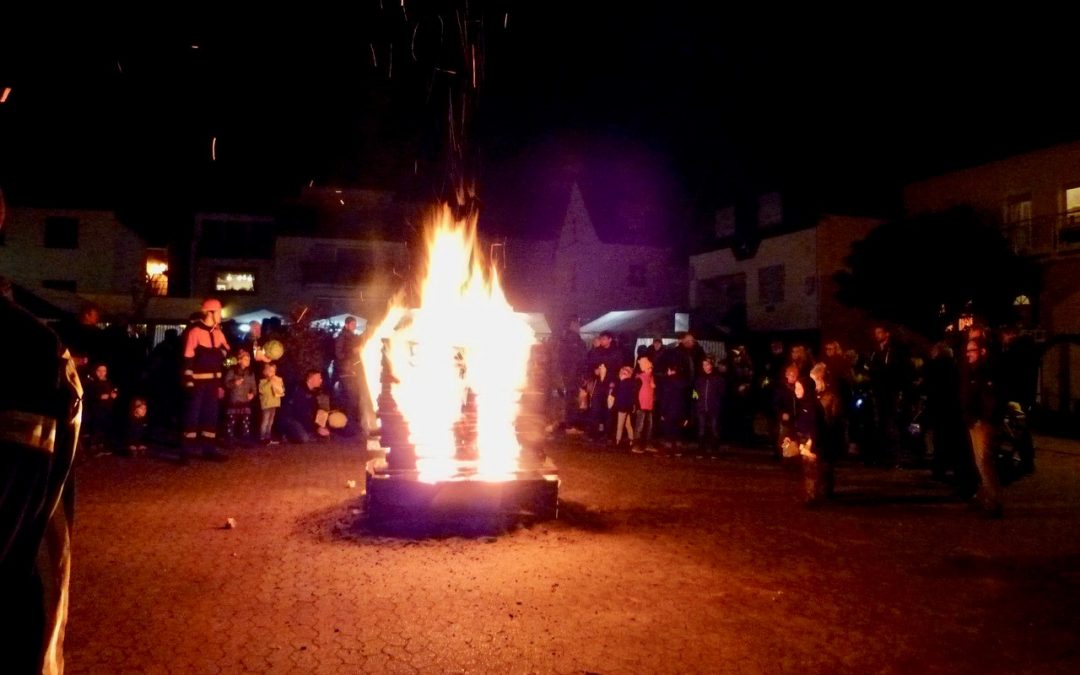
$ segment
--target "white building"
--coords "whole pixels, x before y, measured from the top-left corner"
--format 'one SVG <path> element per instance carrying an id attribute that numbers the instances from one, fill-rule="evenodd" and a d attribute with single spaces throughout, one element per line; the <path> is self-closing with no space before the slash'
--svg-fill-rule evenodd
<path id="1" fill-rule="evenodd" d="M 836 285 L 832 277 L 843 268 L 852 243 L 866 236 L 880 221 L 867 218 L 829 215 L 797 221 L 786 219 L 777 194 L 761 197 L 750 246 L 736 234 L 734 209 L 721 209 L 716 218 L 716 249 L 690 256 L 690 306 L 695 316 L 710 323 L 729 327 L 746 328 L 750 333 L 766 334 L 793 333 L 814 334 L 822 340 L 838 339 L 844 344 L 858 343 L 867 337 L 869 322 L 862 312 L 845 307 L 836 300 Z"/>
<path id="2" fill-rule="evenodd" d="M 26 208 L 10 208 L 0 238 L 0 272 L 31 292 L 40 289 L 77 293 L 131 295 L 133 285 L 145 283 L 147 271 L 147 247 L 142 238 L 119 222 L 112 212 L 97 210 Z"/>
<path id="3" fill-rule="evenodd" d="M 545 313 L 554 328 L 571 315 L 591 319 L 613 310 L 685 304 L 687 288 L 686 259 L 676 260 L 670 247 L 649 242 L 634 235 L 634 229 L 624 227 L 623 218 L 612 218 L 615 222 L 601 233 L 592 217 L 587 197 L 575 182 L 570 189 L 561 222 L 547 237 L 533 240 L 509 239 L 505 241 L 505 283 L 509 300 L 520 311 L 537 311 Z"/>

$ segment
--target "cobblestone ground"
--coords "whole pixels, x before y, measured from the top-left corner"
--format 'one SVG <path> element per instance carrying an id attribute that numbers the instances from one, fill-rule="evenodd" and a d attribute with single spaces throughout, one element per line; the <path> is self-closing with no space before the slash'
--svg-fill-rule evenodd
<path id="1" fill-rule="evenodd" d="M 72 601 L 66 653 L 68 672 L 224 673 L 453 672 L 632 673 L 655 672 L 1076 672 L 1080 666 L 1075 637 L 1080 627 L 1080 446 L 1043 440 L 1038 474 L 1008 488 L 1005 520 L 985 521 L 919 472 L 840 468 L 838 503 L 810 512 L 795 503 L 795 477 L 754 451 L 732 450 L 718 460 L 604 453 L 582 446 L 554 444 L 550 452 L 561 471 L 563 506 L 559 521 L 520 526 L 495 536 L 406 539 L 368 534 L 359 511 L 359 492 L 346 481 L 362 481 L 362 452 L 345 444 L 263 448 L 234 453 L 232 461 L 179 467 L 158 459 L 91 458 L 80 467 Z"/>

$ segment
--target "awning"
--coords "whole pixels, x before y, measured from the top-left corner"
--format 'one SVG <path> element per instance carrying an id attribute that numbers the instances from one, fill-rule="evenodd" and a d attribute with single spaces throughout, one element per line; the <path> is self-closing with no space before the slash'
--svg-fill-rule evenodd
<path id="1" fill-rule="evenodd" d="M 246 325 L 253 321 L 264 322 L 269 319 L 282 319 L 283 315 L 279 314 L 267 309 L 259 309 L 240 314 L 227 316 L 227 319 L 235 322 L 240 325 Z"/>
<path id="2" fill-rule="evenodd" d="M 360 333 L 366 329 L 367 319 L 356 314 L 345 313 L 336 315 L 317 319 L 310 322 L 311 326 L 326 330 L 337 330 L 344 326 L 345 320 L 350 316 L 357 319 L 357 332 Z"/>
<path id="3" fill-rule="evenodd" d="M 673 306 L 662 307 L 611 311 L 588 323 L 581 327 L 580 333 L 586 340 L 605 331 L 620 334 L 632 334 L 636 336 L 644 334 L 653 335 L 658 337 L 671 334 L 675 329 L 675 315 L 679 308 Z"/>

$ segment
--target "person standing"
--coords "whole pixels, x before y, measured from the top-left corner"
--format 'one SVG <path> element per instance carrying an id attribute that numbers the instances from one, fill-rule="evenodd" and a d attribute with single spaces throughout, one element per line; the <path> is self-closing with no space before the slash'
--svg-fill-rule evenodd
<path id="1" fill-rule="evenodd" d="M 74 361 L 55 333 L 13 302 L 9 283 L 0 278 L 0 325 L 4 325 L 5 347 L 18 358 L 9 359 L 6 374 L 20 386 L 0 388 L 0 625 L 0 649 L 5 673 L 61 673 L 63 669 L 63 644 L 67 615 L 70 574 L 71 526 L 74 513 L 74 495 L 71 470 L 74 460 L 81 419 L 82 388 Z"/>
<path id="2" fill-rule="evenodd" d="M 216 448 L 220 401 L 224 394 L 222 378 L 225 358 L 229 351 L 229 346 L 220 327 L 222 305 L 217 299 L 206 299 L 202 305 L 199 320 L 194 322 L 187 330 L 184 342 L 184 364 L 183 379 L 187 394 L 183 419 L 183 435 L 179 458 L 181 464 L 187 463 L 189 452 L 196 446 L 201 444 L 204 458 L 221 461 L 228 458 Z"/>
<path id="3" fill-rule="evenodd" d="M 902 407 L 912 381 L 909 355 L 904 345 L 894 339 L 889 329 L 881 325 L 874 327 L 875 351 L 871 354 L 869 366 L 870 384 L 874 398 L 874 409 L 876 413 L 876 437 L 873 452 L 873 460 L 882 465 L 892 467 L 898 466 L 900 458 L 900 418 Z"/>
<path id="4" fill-rule="evenodd" d="M 357 421 L 361 419 L 360 400 L 361 391 L 360 372 L 360 355 L 361 341 L 356 332 L 358 321 L 356 317 L 348 316 L 334 343 L 335 358 L 334 363 L 334 374 L 340 390 L 345 413 L 354 432 Z"/>
<path id="5" fill-rule="evenodd" d="M 997 428 L 1000 409 L 997 387 L 992 375 L 986 346 L 980 339 L 968 339 L 965 350 L 965 365 L 961 382 L 961 396 L 965 421 L 967 425 L 975 464 L 981 482 L 976 497 L 977 503 L 988 517 L 999 518 L 1003 515 L 1002 492 L 993 454 L 992 442 Z"/>

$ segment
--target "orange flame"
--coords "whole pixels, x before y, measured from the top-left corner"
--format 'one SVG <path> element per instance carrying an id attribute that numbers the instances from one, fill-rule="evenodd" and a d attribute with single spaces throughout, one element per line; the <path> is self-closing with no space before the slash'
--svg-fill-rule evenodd
<path id="1" fill-rule="evenodd" d="M 426 267 L 420 289 L 420 306 L 409 310 L 400 298 L 391 302 L 386 318 L 368 334 L 362 353 L 369 392 L 379 392 L 381 365 L 384 354 L 397 381 L 392 385 L 393 398 L 409 427 L 410 442 L 416 446 L 420 480 L 429 482 L 451 478 L 467 463 L 477 479 L 494 481 L 511 479 L 521 450 L 515 429 L 521 395 L 526 382 L 528 359 L 536 336 L 522 315 L 516 313 L 505 298 L 496 273 L 477 246 L 476 217 L 456 222 L 447 205 L 437 209 L 428 230 Z M 475 398 L 477 459 L 466 462 L 456 458 L 459 443 L 454 427 L 463 419 L 463 408 L 470 394 Z"/>

